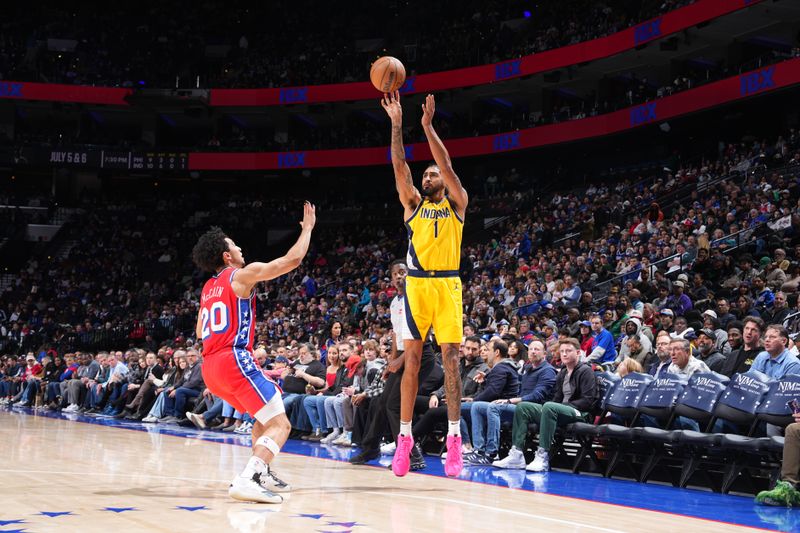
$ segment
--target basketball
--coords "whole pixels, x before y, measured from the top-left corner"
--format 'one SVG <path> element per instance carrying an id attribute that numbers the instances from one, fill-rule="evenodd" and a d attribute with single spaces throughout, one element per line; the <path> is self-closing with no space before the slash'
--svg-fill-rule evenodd
<path id="1" fill-rule="evenodd" d="M 390 93 L 399 89 L 404 83 L 406 78 L 406 74 L 404 66 L 398 59 L 390 56 L 383 56 L 376 60 L 372 65 L 370 72 L 370 78 L 371 82 L 376 89 L 383 93 Z"/>

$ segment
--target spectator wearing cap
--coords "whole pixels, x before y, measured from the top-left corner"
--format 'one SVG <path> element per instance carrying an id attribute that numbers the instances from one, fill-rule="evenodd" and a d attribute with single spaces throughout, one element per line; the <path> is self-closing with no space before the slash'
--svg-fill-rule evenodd
<path id="1" fill-rule="evenodd" d="M 548 351 L 551 351 L 553 346 L 558 342 L 558 329 L 555 321 L 551 320 L 547 320 L 543 327 L 543 334 L 545 345 Z"/>
<path id="2" fill-rule="evenodd" d="M 591 321 L 593 336 L 593 341 L 591 346 L 591 350 L 587 355 L 587 362 L 607 363 L 611 363 L 616 360 L 617 353 L 613 336 L 610 331 L 604 328 L 602 318 L 598 315 L 593 315 Z"/>
<path id="3" fill-rule="evenodd" d="M 789 351 L 788 346 L 789 337 L 788 332 L 783 326 L 772 324 L 767 327 L 764 336 L 764 345 L 765 351 L 761 352 L 753 362 L 751 369 L 761 372 L 774 379 L 781 379 L 787 375 L 793 374 L 800 374 L 800 360 Z"/>
<path id="4" fill-rule="evenodd" d="M 710 309 L 702 312 L 703 327 L 708 328 L 714 331 L 717 339 L 716 344 L 717 350 L 724 355 L 730 352 L 731 349 L 727 342 L 728 338 L 727 332 L 725 329 L 721 328 L 715 311 Z"/>
<path id="5" fill-rule="evenodd" d="M 659 312 L 659 317 L 658 331 L 665 331 L 671 334 L 674 332 L 674 314 L 671 309 L 665 308 Z"/>
<path id="6" fill-rule="evenodd" d="M 699 354 L 699 359 L 705 363 L 711 371 L 717 372 L 721 372 L 726 359 L 724 355 L 719 352 L 716 347 L 717 338 L 714 330 L 707 328 L 702 328 L 697 334 L 697 343 Z"/>
<path id="7" fill-rule="evenodd" d="M 665 307 L 671 309 L 676 316 L 681 316 L 694 307 L 689 296 L 685 292 L 685 283 L 682 281 L 675 281 L 673 284 L 673 291 L 671 296 L 667 300 Z"/>
<path id="8" fill-rule="evenodd" d="M 590 320 L 584 320 L 579 323 L 579 334 L 577 337 L 579 342 L 581 346 L 581 351 L 585 354 L 591 353 L 591 349 L 593 341 L 592 328 Z"/>
<path id="9" fill-rule="evenodd" d="M 28 353 L 25 360 L 26 364 L 20 379 L 21 388 L 21 392 L 14 397 L 15 405 L 22 406 L 31 406 L 35 400 L 36 393 L 38 392 L 40 385 L 40 381 L 43 377 L 44 373 L 44 369 L 42 365 L 38 363 L 33 353 Z"/>

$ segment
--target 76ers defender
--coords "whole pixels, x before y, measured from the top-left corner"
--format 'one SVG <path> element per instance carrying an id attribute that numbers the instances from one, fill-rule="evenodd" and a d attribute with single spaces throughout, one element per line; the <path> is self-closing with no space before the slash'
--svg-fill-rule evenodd
<path id="1" fill-rule="evenodd" d="M 255 326 L 255 308 L 254 287 L 259 282 L 274 279 L 297 268 L 307 253 L 315 220 L 315 206 L 305 202 L 301 235 L 286 255 L 267 263 L 251 263 L 246 265 L 240 248 L 216 226 L 200 237 L 192 252 L 194 262 L 202 269 L 217 273 L 204 284 L 196 330 L 198 339 L 203 341 L 203 375 L 206 385 L 211 392 L 229 403 L 240 412 L 249 412 L 256 420 L 252 432 L 253 454 L 244 469 L 231 483 L 228 495 L 239 500 L 267 503 L 280 503 L 284 500 L 278 492 L 286 492 L 291 488 L 273 474 L 269 466 L 287 440 L 291 427 L 285 413 L 280 390 L 275 383 L 265 377 L 252 355 Z"/>

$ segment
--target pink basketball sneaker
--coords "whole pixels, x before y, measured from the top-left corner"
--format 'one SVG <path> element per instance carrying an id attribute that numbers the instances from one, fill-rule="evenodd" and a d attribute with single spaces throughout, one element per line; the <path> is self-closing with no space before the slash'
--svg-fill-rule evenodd
<path id="1" fill-rule="evenodd" d="M 451 477 L 455 477 L 459 475 L 463 467 L 462 446 L 462 440 L 461 436 L 447 436 L 446 443 L 447 454 L 444 468 L 447 476 Z"/>
<path id="2" fill-rule="evenodd" d="M 413 436 L 410 435 L 406 436 L 398 435 L 397 440 L 397 444 L 394 456 L 392 462 L 392 469 L 395 475 L 399 477 L 405 476 L 408 472 L 410 468 L 410 456 L 414 443 Z"/>

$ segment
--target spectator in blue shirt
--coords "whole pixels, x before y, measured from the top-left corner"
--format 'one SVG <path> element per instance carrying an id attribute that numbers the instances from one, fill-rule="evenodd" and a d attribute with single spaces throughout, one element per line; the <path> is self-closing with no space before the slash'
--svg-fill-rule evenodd
<path id="1" fill-rule="evenodd" d="M 562 292 L 562 303 L 568 306 L 577 306 L 580 300 L 582 292 L 580 288 L 574 281 L 571 275 L 565 275 L 564 280 L 565 288 Z"/>
<path id="2" fill-rule="evenodd" d="M 772 308 L 775 300 L 775 296 L 771 289 L 766 287 L 765 277 L 762 275 L 753 279 L 753 292 L 756 296 L 756 299 L 754 303 L 755 307 L 761 312 Z"/>
<path id="3" fill-rule="evenodd" d="M 601 363 L 599 364 L 612 362 L 617 358 L 617 353 L 613 336 L 609 331 L 604 328 L 602 319 L 598 314 L 591 317 L 591 325 L 593 332 L 593 340 L 591 348 L 591 352 L 587 355 L 587 361 Z"/>
<path id="4" fill-rule="evenodd" d="M 751 366 L 751 370 L 755 370 L 761 372 L 774 379 L 781 379 L 787 375 L 796 374 L 800 374 L 800 360 L 789 351 L 787 347 L 789 337 L 787 329 L 780 325 L 773 324 L 767 327 L 766 332 L 763 338 L 765 350 L 758 355 Z"/>

